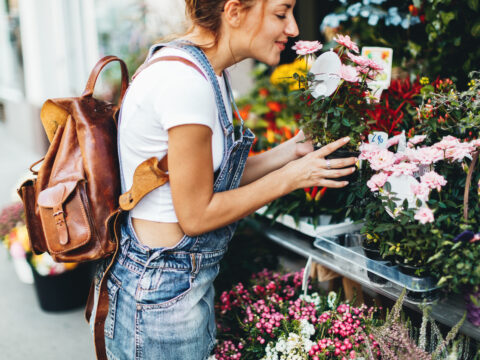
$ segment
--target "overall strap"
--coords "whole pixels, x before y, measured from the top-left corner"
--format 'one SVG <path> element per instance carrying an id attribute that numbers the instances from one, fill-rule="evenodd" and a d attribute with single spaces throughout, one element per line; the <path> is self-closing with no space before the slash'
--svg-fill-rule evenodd
<path id="1" fill-rule="evenodd" d="M 222 93 L 215 73 L 208 59 L 203 51 L 189 42 L 185 41 L 175 41 L 168 44 L 168 46 L 185 51 L 191 55 L 197 60 L 205 74 L 208 78 L 214 92 L 217 108 L 219 112 L 222 127 L 227 138 L 233 134 L 233 124 L 229 120 L 225 106 Z M 224 70 L 223 75 L 224 79 L 227 81 L 226 73 Z"/>

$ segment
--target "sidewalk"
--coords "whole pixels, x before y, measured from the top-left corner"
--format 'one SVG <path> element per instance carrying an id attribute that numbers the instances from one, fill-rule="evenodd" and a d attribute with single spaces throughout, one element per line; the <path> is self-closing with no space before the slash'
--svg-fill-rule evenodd
<path id="1" fill-rule="evenodd" d="M 14 271 L 12 262 L 8 258 L 5 248 L 0 244 L 0 359 L 17 360 L 33 359 L 44 360 L 89 360 L 95 358 L 92 341 L 88 324 L 84 321 L 83 309 L 61 313 L 45 313 L 39 307 L 33 285 L 24 284 L 19 281 Z M 22 177 L 28 176 L 28 169 L 31 164 L 43 156 L 43 154 L 36 154 L 27 151 L 6 133 L 4 126 L 0 123 L 0 208 L 18 199 L 15 195 L 15 188 Z"/>

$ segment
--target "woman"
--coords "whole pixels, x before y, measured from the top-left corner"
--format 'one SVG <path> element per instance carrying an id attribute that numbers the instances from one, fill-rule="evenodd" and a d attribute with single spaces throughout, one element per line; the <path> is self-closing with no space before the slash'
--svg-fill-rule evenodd
<path id="1" fill-rule="evenodd" d="M 342 187 L 348 183 L 330 180 L 353 173 L 355 158 L 326 161 L 325 156 L 347 143 L 349 139 L 341 139 L 314 152 L 311 142 L 301 142 L 304 138 L 302 131 L 294 138 L 263 154 L 247 159 L 254 136 L 248 129 L 243 133 L 233 134 L 230 90 L 224 69 L 244 59 L 253 58 L 270 65 L 277 65 L 288 39 L 299 34 L 293 14 L 294 0 L 186 0 L 186 10 L 193 24 L 192 30 L 177 41 L 152 47 L 147 61 L 164 56 L 180 56 L 196 64 L 201 72 L 179 61 L 159 61 L 147 68 L 135 78 L 123 103 L 119 129 L 119 153 L 125 191 L 132 185 L 133 173 L 138 164 L 152 156 L 162 158 L 168 152 L 169 183 L 148 194 L 130 213 L 122 228 L 120 252 L 107 278 L 110 300 L 109 314 L 105 326 L 107 355 L 112 359 L 206 359 L 215 342 L 214 293 L 212 283 L 219 271 L 219 263 L 235 230 L 235 222 L 275 199 L 296 189 L 313 186 Z"/>

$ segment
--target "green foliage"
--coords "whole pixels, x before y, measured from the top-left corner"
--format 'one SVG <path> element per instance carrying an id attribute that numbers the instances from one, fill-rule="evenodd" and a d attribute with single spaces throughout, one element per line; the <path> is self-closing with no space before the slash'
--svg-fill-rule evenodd
<path id="1" fill-rule="evenodd" d="M 364 5 L 365 11 L 351 15 L 351 6 L 360 2 L 350 0 L 338 2 L 339 6 L 334 13 L 347 15 L 347 20 L 341 22 L 341 32 L 346 31 L 362 44 L 390 47 L 394 49 L 394 62 L 398 66 L 412 74 L 456 78 L 463 88 L 466 84 L 467 76 L 470 71 L 476 69 L 480 61 L 480 49 L 478 45 L 480 38 L 480 8 L 478 0 L 455 1 L 447 0 L 411 0 L 407 1 L 391 0 L 377 2 Z M 373 25 L 370 25 L 373 14 L 381 14 L 392 21 L 379 21 Z M 396 17 L 398 22 L 391 18 Z"/>

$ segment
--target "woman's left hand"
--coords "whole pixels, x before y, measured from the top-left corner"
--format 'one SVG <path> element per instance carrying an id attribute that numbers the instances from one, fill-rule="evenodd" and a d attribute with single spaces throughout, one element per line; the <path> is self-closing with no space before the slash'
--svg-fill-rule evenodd
<path id="1" fill-rule="evenodd" d="M 305 136 L 303 130 L 300 130 L 294 138 L 295 142 L 295 156 L 299 158 L 304 156 L 314 150 L 313 144 L 311 140 L 304 141 L 302 140 L 305 140 Z"/>

